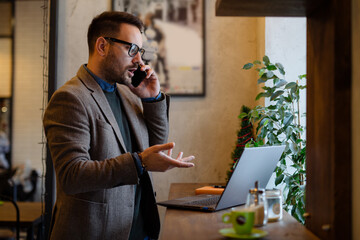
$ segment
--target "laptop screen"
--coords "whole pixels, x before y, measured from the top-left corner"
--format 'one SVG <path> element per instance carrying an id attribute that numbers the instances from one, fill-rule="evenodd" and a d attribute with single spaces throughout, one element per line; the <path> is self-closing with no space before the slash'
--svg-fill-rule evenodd
<path id="1" fill-rule="evenodd" d="M 219 210 L 243 204 L 245 204 L 249 189 L 254 188 L 255 181 L 259 181 L 259 188 L 265 188 L 285 148 L 284 144 L 279 146 L 269 146 L 261 147 L 245 148 L 223 193 L 217 205 L 216 210 Z"/>

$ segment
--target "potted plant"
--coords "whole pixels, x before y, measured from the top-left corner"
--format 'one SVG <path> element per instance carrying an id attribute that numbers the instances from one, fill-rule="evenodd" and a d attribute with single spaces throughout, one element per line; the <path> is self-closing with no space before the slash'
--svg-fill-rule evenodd
<path id="1" fill-rule="evenodd" d="M 283 65 L 279 63 L 272 64 L 267 56 L 264 56 L 262 61 L 257 60 L 251 63 L 244 64 L 243 70 L 255 69 L 258 73 L 258 84 L 262 84 L 271 81 L 271 87 L 268 83 L 262 87 L 263 91 L 256 96 L 256 100 L 263 98 L 269 99 L 271 103 L 267 106 L 257 106 L 248 113 L 244 113 L 240 114 L 239 118 L 248 118 L 256 128 L 256 138 L 247 145 L 252 146 L 286 144 L 286 147 L 278 165 L 275 170 L 276 176 L 275 185 L 283 188 L 284 202 L 284 209 L 287 211 L 300 222 L 304 224 L 303 214 L 305 213 L 306 155 L 306 150 L 305 127 L 301 124 L 300 99 L 300 92 L 307 87 L 301 84 L 306 79 L 306 75 L 300 75 L 296 81 L 289 81 L 285 80 L 285 71 Z"/>

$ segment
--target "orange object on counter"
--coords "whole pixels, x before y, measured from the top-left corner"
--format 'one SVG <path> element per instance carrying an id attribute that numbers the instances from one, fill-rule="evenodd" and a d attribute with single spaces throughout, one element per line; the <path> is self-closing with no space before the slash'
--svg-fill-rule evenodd
<path id="1" fill-rule="evenodd" d="M 205 187 L 198 188 L 195 190 L 195 194 L 197 195 L 202 194 L 214 194 L 221 195 L 224 190 L 224 188 L 216 188 L 212 186 L 203 186 Z"/>

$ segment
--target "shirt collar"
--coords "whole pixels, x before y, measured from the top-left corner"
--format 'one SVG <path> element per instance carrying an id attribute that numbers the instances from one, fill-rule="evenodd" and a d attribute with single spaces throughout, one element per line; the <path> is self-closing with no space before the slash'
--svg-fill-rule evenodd
<path id="1" fill-rule="evenodd" d="M 100 86 L 103 91 L 108 92 L 114 92 L 116 88 L 116 83 L 112 84 L 109 83 L 105 81 L 99 77 L 92 73 L 90 69 L 88 69 L 86 64 L 83 65 L 87 71 L 95 80 Z"/>

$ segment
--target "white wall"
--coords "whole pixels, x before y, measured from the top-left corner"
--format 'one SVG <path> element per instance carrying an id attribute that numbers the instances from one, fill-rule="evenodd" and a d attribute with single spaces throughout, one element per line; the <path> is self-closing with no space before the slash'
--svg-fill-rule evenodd
<path id="1" fill-rule="evenodd" d="M 300 78 L 298 76 L 306 73 L 306 18 L 274 17 L 265 17 L 265 52 L 272 63 L 281 63 L 284 67 L 286 73 L 285 76 L 285 80 L 290 81 L 295 81 Z M 304 89 L 300 96 L 300 109 L 301 115 L 306 112 L 306 92 Z M 268 184 L 267 188 L 271 188 L 275 187 L 275 175 L 274 173 Z M 306 126 L 306 117 L 301 117 L 301 124 Z M 306 86 L 306 80 L 302 80 L 301 84 Z M 267 82 L 265 85 L 272 86 L 272 82 Z M 269 105 L 269 101 L 265 101 L 265 105 Z"/>
<path id="2" fill-rule="evenodd" d="M 265 54 L 270 57 L 271 62 L 275 63 L 280 62 L 284 67 L 286 73 L 285 80 L 290 81 L 297 81 L 299 75 L 306 74 L 306 18 L 282 17 L 266 17 L 265 24 Z M 303 113 L 306 112 L 306 91 L 303 91 L 300 97 L 301 101 L 300 111 Z M 305 124 L 305 118 L 302 118 L 302 124 Z M 305 85 L 306 81 L 300 83 Z"/>
<path id="3" fill-rule="evenodd" d="M 41 7 L 44 3 L 41 1 L 16 1 L 15 6 L 15 62 L 13 108 L 13 129 L 12 162 L 14 166 L 23 165 L 28 159 L 33 167 L 40 171 L 42 170 L 42 145 L 40 144 L 42 140 L 42 111 L 41 113 L 42 101 L 43 83 L 42 60 L 41 56 L 43 52 L 43 11 Z"/>
<path id="4" fill-rule="evenodd" d="M 58 86 L 62 85 L 76 74 L 81 64 L 87 63 L 88 58 L 87 35 L 87 29 L 92 19 L 103 11 L 110 10 L 110 0 L 100 0 L 63 0 L 58 2 L 58 50 L 57 73 Z"/>
<path id="5" fill-rule="evenodd" d="M 12 53 L 12 42 L 11 44 L 12 38 L 10 37 L 0 37 L 0 77 L 1 75 L 0 82 L 0 98 L 7 98 L 11 97 L 11 85 L 12 77 L 11 73 L 12 67 L 12 57 L 11 59 Z M 11 36 L 11 28 L 10 23 L 12 9 L 11 11 L 11 2 L 0 2 L 0 34 L 4 36 L 4 35 Z"/>
<path id="6" fill-rule="evenodd" d="M 240 123 L 237 117 L 243 104 L 253 107 L 257 104 L 254 100 L 258 90 L 256 79 L 256 72 L 242 71 L 242 67 L 245 63 L 257 59 L 263 55 L 264 43 L 264 18 L 215 17 L 215 0 L 206 0 L 206 97 L 200 98 L 172 98 L 170 110 L 170 132 L 169 141 L 176 142 L 174 155 L 183 150 L 185 155 L 196 155 L 195 167 L 191 169 L 173 169 L 166 173 L 154 173 L 154 180 L 155 188 L 158 194 L 158 200 L 167 199 L 170 184 L 174 182 L 224 182 L 231 158 L 231 153 L 234 148 Z M 58 76 L 59 86 L 76 74 L 79 66 L 87 61 L 87 55 L 86 34 L 88 26 L 94 16 L 111 7 L 104 1 L 67 0 L 59 2 L 59 17 Z M 163 215 L 164 207 L 160 209 Z"/>

